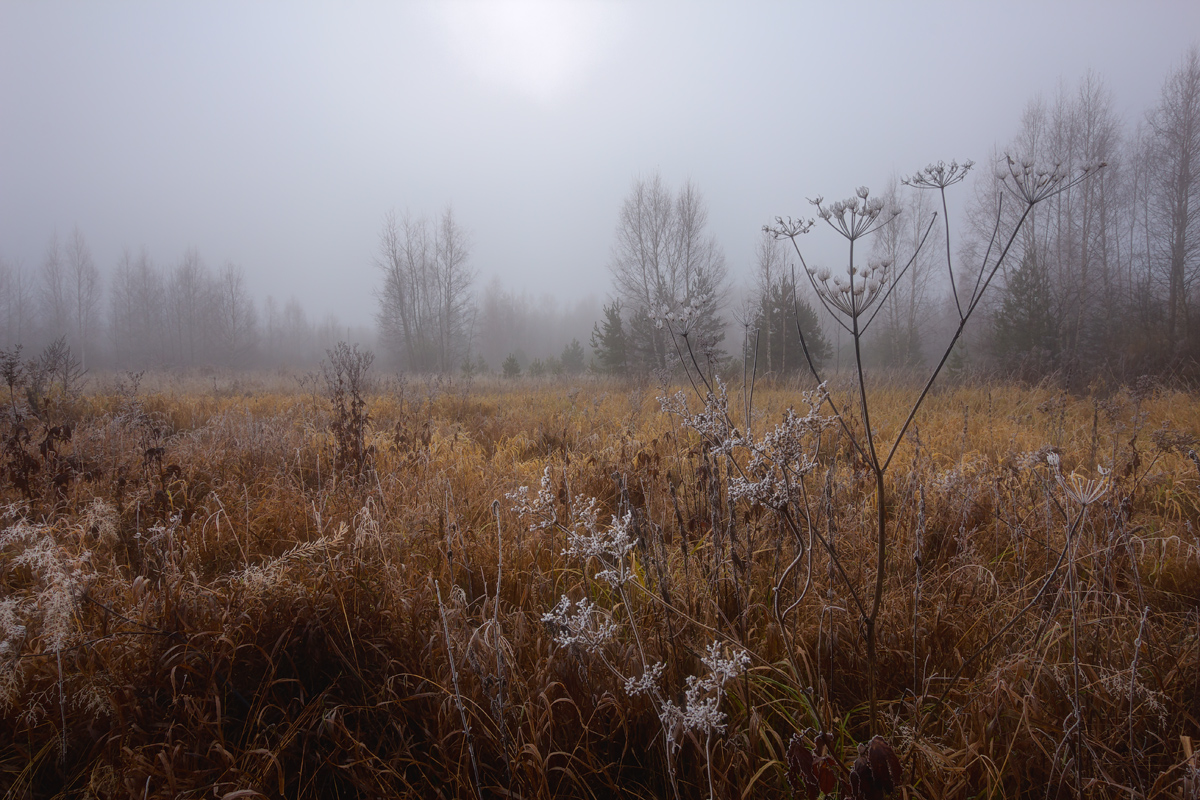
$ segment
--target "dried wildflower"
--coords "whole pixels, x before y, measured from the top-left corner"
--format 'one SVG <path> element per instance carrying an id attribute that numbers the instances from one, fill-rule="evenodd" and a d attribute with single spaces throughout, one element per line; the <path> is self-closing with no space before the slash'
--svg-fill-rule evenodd
<path id="1" fill-rule="evenodd" d="M 551 469 L 548 465 L 544 470 L 537 493 L 531 497 L 529 486 L 521 486 L 512 492 L 506 493 L 506 499 L 513 503 L 512 510 L 523 518 L 533 518 L 528 527 L 532 531 L 548 528 L 558 523 L 558 519 L 555 504 L 555 495 L 552 489 Z"/>
<path id="2" fill-rule="evenodd" d="M 850 318 L 858 317 L 888 292 L 891 284 L 893 260 L 889 259 L 869 261 L 866 267 L 848 267 L 844 275 L 832 275 L 828 269 L 816 270 L 810 277 L 819 297 L 828 307 Z"/>
<path id="3" fill-rule="evenodd" d="M 561 647 L 577 646 L 589 653 L 599 653 L 615 634 L 617 627 L 605 613 L 585 598 L 574 603 L 564 594 L 554 609 L 542 615 L 542 621 L 553 629 L 555 642 Z"/>
<path id="4" fill-rule="evenodd" d="M 693 414 L 688 407 L 687 397 L 682 390 L 671 396 L 660 396 L 658 400 L 664 413 L 675 415 L 681 419 L 681 427 L 697 431 L 710 445 L 712 454 L 727 453 L 731 452 L 732 448 L 742 443 L 741 433 L 731 424 L 727 386 L 719 378 L 714 381 L 714 391 L 707 393 L 702 410 Z"/>
<path id="5" fill-rule="evenodd" d="M 873 232 L 900 214 L 899 209 L 893 209 L 884 215 L 884 202 L 878 198 L 868 198 L 869 190 L 865 187 L 859 187 L 855 196 L 826 206 L 823 197 L 819 196 L 808 201 L 817 208 L 818 216 L 851 242 Z"/>
<path id="6" fill-rule="evenodd" d="M 668 701 L 664 702 L 661 715 L 664 726 L 669 732 L 685 729 L 705 735 L 724 732 L 727 719 L 725 714 L 718 709 L 726 682 L 742 674 L 749 663 L 749 654 L 743 650 L 735 650 L 727 657 L 723 655 L 718 642 L 713 642 L 707 649 L 706 655 L 700 659 L 710 672 L 704 677 L 688 676 L 684 707 L 679 707 Z"/>
<path id="7" fill-rule="evenodd" d="M 1064 477 L 1060 472 L 1056 472 L 1056 480 L 1069 498 L 1085 507 L 1101 499 L 1108 491 L 1110 484 L 1107 472 L 1102 472 L 1100 479 L 1089 479 L 1074 473 Z"/>
<path id="8" fill-rule="evenodd" d="M 19 647 L 19 642 L 26 636 L 26 627 L 22 622 L 23 616 L 23 602 L 17 598 L 10 597 L 0 600 L 0 656 L 4 656 L 16 651 Z"/>
<path id="9" fill-rule="evenodd" d="M 1059 162 L 1049 167 L 1038 167 L 1032 158 L 1028 157 L 1017 159 L 1008 154 L 997 167 L 996 174 L 1005 188 L 1029 205 L 1033 205 L 1075 185 L 1106 166 L 1105 162 L 1096 160 L 1074 167 Z"/>
<path id="10" fill-rule="evenodd" d="M 903 179 L 902 184 L 919 189 L 944 189 L 965 179 L 970 170 L 974 165 L 973 161 L 968 160 L 960 164 L 956 161 L 952 161 L 947 165 L 943 160 L 927 166 L 913 175 Z"/>
<path id="11" fill-rule="evenodd" d="M 75 633 L 74 616 L 77 605 L 77 595 L 85 581 L 85 569 L 90 573 L 90 552 L 85 550 L 78 554 L 69 554 L 60 547 L 48 526 L 37 525 L 21 520 L 0 534 L 0 550 L 11 548 L 16 551 L 11 562 L 14 566 L 27 566 L 37 578 L 40 588 L 36 600 L 39 634 L 46 637 L 49 649 L 58 650 L 71 644 Z"/>
<path id="12" fill-rule="evenodd" d="M 646 668 L 643 674 L 638 678 L 628 678 L 625 683 L 625 692 L 631 696 L 646 695 L 658 697 L 660 682 L 666 666 L 663 662 L 656 662 Z"/>
<path id="13" fill-rule="evenodd" d="M 631 532 L 632 524 L 632 512 L 627 512 L 621 517 L 613 517 L 610 525 L 602 527 L 596 524 L 594 516 L 578 529 L 568 532 L 568 547 L 562 551 L 564 555 L 573 556 L 583 560 L 598 559 L 605 567 L 594 576 L 614 587 L 621 586 L 633 576 L 626 562 L 626 556 L 637 544 Z M 594 512 L 594 499 L 590 508 Z"/>

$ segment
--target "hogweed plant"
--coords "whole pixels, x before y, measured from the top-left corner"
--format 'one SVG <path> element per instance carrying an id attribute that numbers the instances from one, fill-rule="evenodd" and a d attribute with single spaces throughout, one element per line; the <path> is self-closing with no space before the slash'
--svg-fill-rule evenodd
<path id="1" fill-rule="evenodd" d="M 810 200 L 820 219 L 847 241 L 847 265 L 843 273 L 808 265 L 799 242 L 817 223 L 812 219 L 779 218 L 764 230 L 791 243 L 816 297 L 837 325 L 849 334 L 853 345 L 857 400 L 854 412 L 827 394 L 825 401 L 851 446 L 873 475 L 875 507 L 874 585 L 868 597 L 855 589 L 843 570 L 840 574 L 860 616 L 867 658 L 870 730 L 879 732 L 876 642 L 888 565 L 888 503 L 886 473 L 909 428 L 967 325 L 1018 239 L 1021 230 L 1038 204 L 1093 176 L 1104 164 L 1095 162 L 1074 170 L 1060 163 L 1043 170 L 1029 160 L 1005 157 L 996 172 L 1002 189 L 996 202 L 995 223 L 982 261 L 969 276 L 956 269 L 953 257 L 946 191 L 966 178 L 974 163 L 934 163 L 903 181 L 906 186 L 940 194 L 946 245 L 946 271 L 958 318 L 955 330 L 900 427 L 886 441 L 872 424 L 872 407 L 862 356 L 862 343 L 884 302 L 914 263 L 938 218 L 935 213 L 910 259 L 902 267 L 886 261 L 862 263 L 863 240 L 890 223 L 897 215 L 861 186 L 851 198 L 827 204 L 821 196 Z M 819 384 L 825 382 L 802 329 L 796 326 L 809 369 Z M 1002 231 L 1005 197 L 1017 204 L 1016 220 L 1010 229 Z M 850 423 L 856 417 L 860 427 Z"/>

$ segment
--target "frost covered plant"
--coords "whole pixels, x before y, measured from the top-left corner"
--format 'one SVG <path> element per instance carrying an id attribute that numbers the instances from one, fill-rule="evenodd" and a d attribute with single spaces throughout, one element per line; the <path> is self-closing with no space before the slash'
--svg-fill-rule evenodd
<path id="1" fill-rule="evenodd" d="M 507 495 L 517 513 L 527 520 L 531 530 L 554 528 L 566 535 L 566 545 L 561 554 L 580 560 L 587 567 L 600 565 L 593 578 L 614 589 L 627 616 L 643 671 L 643 677 L 631 684 L 604 656 L 604 648 L 616 637 L 617 627 L 610 611 L 598 607 L 587 598 L 574 602 L 564 595 L 552 610 L 543 615 L 542 621 L 554 631 L 555 642 L 561 647 L 575 647 L 599 658 L 630 690 L 649 693 L 657 711 L 662 697 L 655 688 L 663 669 L 661 663 L 652 667 L 648 662 L 626 585 L 635 578 L 631 554 L 637 544 L 632 511 L 612 516 L 609 523 L 602 523 L 599 505 L 595 499 L 577 495 L 563 521 L 556 510 L 549 467 L 543 473 L 540 490 L 532 494 L 525 485 Z M 668 772 L 674 794 L 679 797 L 668 745 L 665 753 Z M 664 723 L 664 740 L 670 743 L 670 735 Z"/>
<path id="2" fill-rule="evenodd" d="M 26 619 L 31 625 L 36 618 L 35 634 L 45 637 L 48 650 L 60 650 L 72 643 L 75 632 L 73 619 L 77 604 L 77 595 L 84 585 L 87 576 L 91 553 L 85 550 L 71 558 L 60 547 L 49 528 L 22 520 L 0 533 L 0 552 L 8 552 L 12 566 L 29 568 L 37 586 L 30 586 L 31 593 L 24 606 L 30 614 Z M 13 638 L 5 630 L 5 641 L 11 649 Z"/>
<path id="3" fill-rule="evenodd" d="M 585 598 L 574 603 L 564 595 L 550 612 L 543 614 L 542 619 L 554 632 L 554 639 L 557 645 L 564 648 L 577 647 L 591 654 L 600 654 L 605 646 L 613 639 L 617 628 L 608 615 Z"/>
<path id="4" fill-rule="evenodd" d="M 673 329 L 677 329 L 682 336 L 688 336 L 697 323 L 702 318 L 704 306 L 712 299 L 711 293 L 693 297 L 679 306 L 678 310 L 672 310 L 664 303 L 658 308 L 654 319 L 656 328 L 661 329 L 666 325 L 670 325 Z"/>
<path id="5" fill-rule="evenodd" d="M 889 279 L 893 263 L 891 259 L 870 260 L 865 267 L 849 267 L 841 274 L 834 274 L 827 268 L 808 268 L 808 272 L 820 298 L 825 305 L 847 317 L 857 317 L 887 293 L 891 283 Z"/>
<path id="6" fill-rule="evenodd" d="M 846 274 L 834 276 L 828 269 L 808 266 L 798 240 L 812 230 L 816 221 L 781 217 L 764 229 L 778 239 L 789 239 L 816 295 L 835 322 L 850 335 L 854 350 L 856 390 L 844 407 L 827 396 L 825 401 L 862 463 L 868 466 L 874 477 L 876 546 L 872 592 L 856 586 L 844 572 L 840 574 L 860 618 L 866 646 L 871 732 L 878 732 L 876 630 L 884 596 L 888 548 L 888 501 L 884 476 L 916 415 L 995 276 L 1001 268 L 1035 205 L 1095 174 L 1104 164 L 1090 164 L 1077 171 L 1058 165 L 1039 169 L 1031 160 L 1007 157 L 996 167 L 1002 190 L 997 200 L 994 230 L 980 264 L 962 286 L 954 265 L 945 191 L 965 179 L 973 162 L 937 162 L 902 180 L 905 185 L 920 191 L 937 191 L 941 198 L 946 247 L 945 263 L 958 317 L 957 326 L 903 422 L 889 434 L 890 445 L 872 425 L 872 411 L 862 355 L 862 339 L 887 298 L 918 257 L 938 217 L 934 213 L 909 261 L 904 265 L 856 260 L 860 241 L 890 223 L 897 215 L 861 186 L 850 199 L 827 204 L 821 196 L 809 201 L 817 210 L 817 216 L 848 242 Z M 1001 232 L 1005 197 L 1018 201 L 1015 224 Z M 823 380 L 801 329 L 797 333 L 812 375 L 820 384 Z M 1080 498 L 1096 498 L 1100 488 L 1071 485 Z M 850 414 L 856 415 L 859 425 L 850 425 Z M 834 556 L 830 543 L 824 544 Z"/>
<path id="7" fill-rule="evenodd" d="M 1102 466 L 1096 466 L 1101 478 L 1095 479 L 1090 479 L 1073 472 L 1069 475 L 1064 476 L 1061 469 L 1061 459 L 1057 453 L 1052 452 L 1047 455 L 1047 461 L 1051 467 L 1056 481 L 1067 497 L 1085 508 L 1099 500 L 1106 494 L 1109 488 L 1109 471 Z"/>
<path id="8" fill-rule="evenodd" d="M 818 466 L 816 457 L 821 435 L 834 421 L 819 412 L 824 401 L 825 389 L 823 384 L 817 390 L 803 393 L 802 402 L 808 409 L 806 414 L 800 416 L 793 407 L 786 410 L 783 421 L 758 440 L 742 440 L 750 455 L 744 470 L 730 479 L 729 490 L 732 498 L 760 504 L 776 511 L 783 511 L 791 501 L 793 494 L 802 485 L 801 480 Z"/>
<path id="9" fill-rule="evenodd" d="M 743 650 L 734 650 L 728 658 L 723 655 L 719 643 L 714 640 L 700 660 L 708 669 L 708 674 L 702 677 L 688 675 L 683 708 L 679 708 L 669 702 L 665 703 L 662 713 L 665 720 L 675 728 L 679 727 L 708 736 L 725 731 L 727 717 L 719 708 L 726 683 L 744 672 L 750 661 L 748 653 Z"/>
<path id="10" fill-rule="evenodd" d="M 729 411 L 728 391 L 725 383 L 718 378 L 714 382 L 713 390 L 706 393 L 702 410 L 694 413 L 690 411 L 686 394 L 682 390 L 673 395 L 659 397 L 658 401 L 664 413 L 681 418 L 681 427 L 693 430 L 701 435 L 709 445 L 711 454 L 729 453 L 734 447 L 744 443 L 743 436 L 733 423 Z"/>
<path id="11" fill-rule="evenodd" d="M 605 567 L 594 576 L 615 588 L 623 586 L 632 576 L 626 556 L 636 547 L 636 541 L 630 531 L 632 524 L 632 513 L 627 511 L 622 517 L 613 516 L 610 524 L 606 526 L 596 525 L 594 518 L 580 530 L 569 531 L 567 537 L 568 547 L 562 551 L 564 555 L 575 557 L 586 562 L 592 559 L 597 560 Z"/>
<path id="12" fill-rule="evenodd" d="M 561 554 L 586 562 L 599 561 L 601 568 L 594 577 L 615 588 L 624 584 L 633 576 L 627 558 L 636 545 L 636 539 L 632 532 L 633 520 L 632 513 L 627 511 L 623 516 L 612 516 L 608 524 L 601 523 L 599 507 L 595 498 L 576 497 L 565 524 L 560 520 L 555 507 L 555 497 L 551 489 L 550 467 L 544 470 L 540 490 L 531 495 L 529 487 L 523 485 L 506 497 L 514 503 L 513 510 L 527 520 L 530 530 L 556 528 L 566 535 L 566 545 Z"/>
<path id="13" fill-rule="evenodd" d="M 512 510 L 525 519 L 529 520 L 528 524 L 531 531 L 541 530 L 556 525 L 558 521 L 549 465 L 543 471 L 538 490 L 531 494 L 530 487 L 524 485 L 507 494 L 506 498 L 513 503 Z"/>
<path id="14" fill-rule="evenodd" d="M 996 168 L 995 177 L 1010 191 L 1030 206 L 1075 185 L 1108 165 L 1099 160 L 1090 161 L 1074 169 L 1060 162 L 1048 167 L 1038 164 L 1033 158 L 1007 155 Z"/>
<path id="15" fill-rule="evenodd" d="M 745 650 L 735 649 L 728 657 L 724 656 L 719 643 L 714 640 L 700 660 L 708 669 L 708 674 L 702 677 L 688 675 L 683 707 L 678 707 L 669 700 L 664 702 L 660 714 L 664 727 L 668 732 L 668 744 L 678 748 L 678 737 L 682 730 L 703 735 L 705 739 L 705 752 L 710 798 L 713 794 L 711 767 L 711 741 L 713 734 L 725 733 L 727 717 L 719 708 L 726 683 L 744 672 L 750 661 L 749 655 Z"/>
<path id="16" fill-rule="evenodd" d="M 648 667 L 640 677 L 626 679 L 624 690 L 632 697 L 646 695 L 656 698 L 661 698 L 660 685 L 661 679 L 665 669 L 665 664 L 659 661 Z"/>

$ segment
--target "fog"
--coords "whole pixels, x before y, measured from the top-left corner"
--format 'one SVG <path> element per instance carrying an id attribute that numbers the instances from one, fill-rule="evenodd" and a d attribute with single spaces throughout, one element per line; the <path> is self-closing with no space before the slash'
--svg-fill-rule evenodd
<path id="1" fill-rule="evenodd" d="M 690 179 L 707 201 L 710 229 L 723 249 L 732 283 L 745 282 L 761 226 L 780 214 L 812 214 L 805 197 L 844 197 L 860 184 L 876 186 L 937 159 L 983 159 L 1014 135 L 1028 101 L 1071 87 L 1090 70 L 1102 77 L 1118 114 L 1135 123 L 1158 98 L 1163 80 L 1200 32 L 1200 3 L 1132 3 L 1086 2 L 781 4 L 585 3 L 5 3 L 0 6 L 0 260 L 34 269 L 52 237 L 81 231 L 100 270 L 107 276 L 127 247 L 171 266 L 193 247 L 210 267 L 239 264 L 255 299 L 296 297 L 314 319 L 332 313 L 345 323 L 368 323 L 377 309 L 379 234 L 388 210 L 434 217 L 449 205 L 467 237 L 478 291 L 496 279 L 511 292 L 553 296 L 565 306 L 591 296 L 596 309 L 611 290 L 610 261 L 618 213 L 634 179 L 658 173 L 672 187 Z"/>

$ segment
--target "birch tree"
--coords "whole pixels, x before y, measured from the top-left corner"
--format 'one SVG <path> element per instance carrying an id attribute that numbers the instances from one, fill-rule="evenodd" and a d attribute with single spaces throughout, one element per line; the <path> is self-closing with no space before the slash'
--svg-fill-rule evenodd
<path id="1" fill-rule="evenodd" d="M 379 308 L 377 319 L 383 339 L 403 367 L 414 371 L 446 373 L 456 368 L 469 353 L 473 333 L 474 305 L 471 291 L 475 276 L 469 265 L 469 241 L 466 233 L 456 221 L 452 209 L 448 208 L 434 221 L 405 214 L 399 218 L 391 211 L 385 217 L 376 264 L 383 274 L 383 287 L 378 291 Z"/>
<path id="2" fill-rule="evenodd" d="M 694 354 L 717 358 L 724 333 L 720 315 L 728 293 L 725 255 L 714 237 L 707 230 L 708 214 L 706 205 L 697 187 L 689 181 L 674 196 L 657 173 L 647 179 L 636 179 L 620 210 L 610 264 L 615 296 L 630 317 L 631 349 L 640 354 L 638 360 L 648 367 L 665 368 L 681 348 L 664 327 L 645 323 L 675 313 L 685 313 L 690 323 L 674 329 L 689 335 L 688 343 Z"/>

